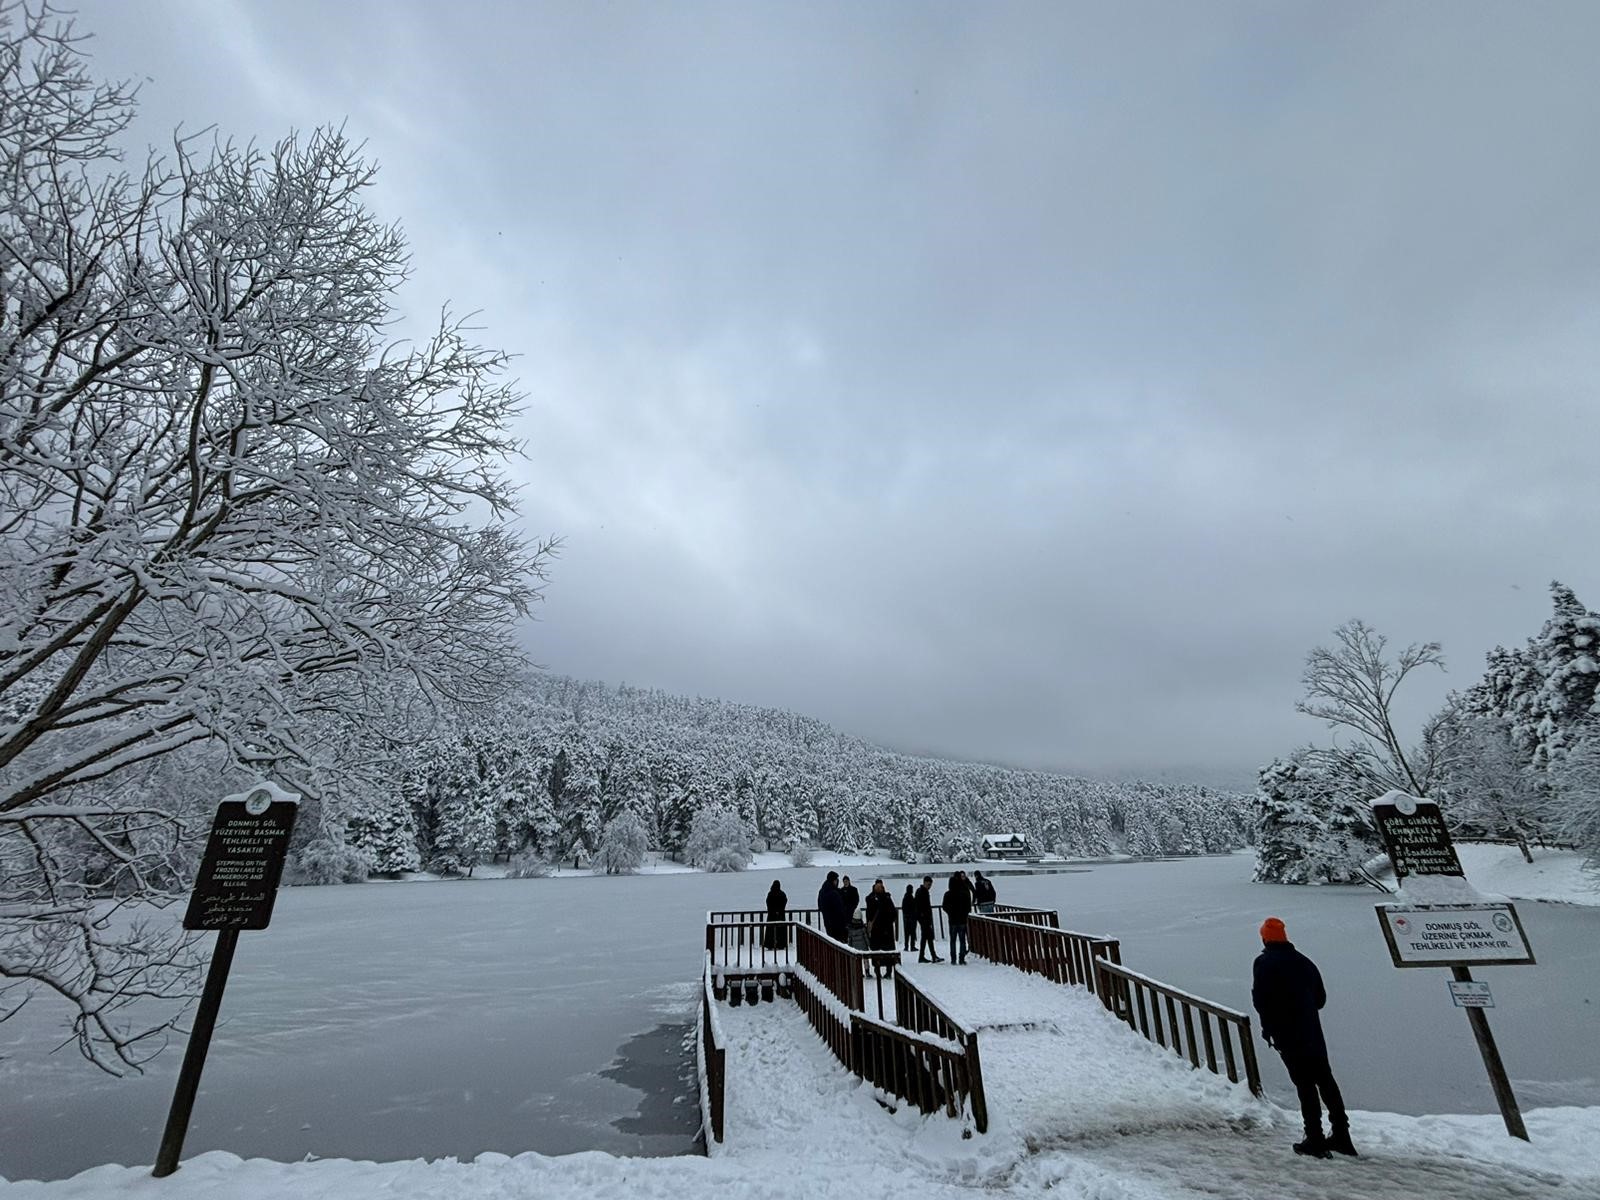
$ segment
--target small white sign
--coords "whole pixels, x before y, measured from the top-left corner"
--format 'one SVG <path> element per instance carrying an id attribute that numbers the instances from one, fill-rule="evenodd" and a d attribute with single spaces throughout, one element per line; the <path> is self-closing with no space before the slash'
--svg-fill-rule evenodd
<path id="1" fill-rule="evenodd" d="M 1436 966 L 1456 964 L 1532 964 L 1535 960 L 1511 903 L 1485 903 L 1481 904 L 1379 905 L 1377 911 L 1396 966 Z"/>
<path id="2" fill-rule="evenodd" d="M 1455 1006 L 1465 1008 L 1486 1008 L 1495 1006 L 1488 983 L 1484 981 L 1447 981 Z"/>

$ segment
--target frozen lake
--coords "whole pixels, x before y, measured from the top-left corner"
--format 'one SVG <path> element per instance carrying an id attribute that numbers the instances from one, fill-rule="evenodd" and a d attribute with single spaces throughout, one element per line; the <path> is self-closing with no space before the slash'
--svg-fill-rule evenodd
<path id="1" fill-rule="evenodd" d="M 312 1156 L 375 1159 L 590 1149 L 639 1154 L 689 1153 L 698 1121 L 686 1035 L 692 1026 L 705 909 L 758 907 L 773 875 L 684 874 L 615 879 L 497 880 L 286 889 L 269 931 L 243 934 L 185 1154 L 214 1149 L 287 1161 Z M 1412 1112 L 1493 1112 L 1493 1102 L 1463 1013 L 1451 1006 L 1442 970 L 1397 971 L 1390 965 L 1367 889 L 1251 885 L 1249 856 L 1097 866 L 1057 874 L 997 878 L 1002 901 L 1058 909 L 1069 928 L 1120 936 L 1127 965 L 1248 1012 L 1249 970 L 1263 916 L 1282 916 L 1294 941 L 1321 965 L 1331 993 L 1325 1020 L 1334 1068 L 1352 1108 Z M 142 1077 L 115 1081 L 81 1063 L 72 1047 L 49 1053 L 62 1036 L 30 1015 L 0 1025 L 0 1176 L 55 1178 L 104 1162 L 151 1162 L 182 1050 L 177 1044 Z M 1482 969 L 1498 1004 L 1490 1017 L 1523 1107 L 1600 1103 L 1600 909 L 1519 903 L 1540 967 Z M 822 869 L 778 872 L 795 905 L 811 904 Z M 1261 1047 L 1268 1088 L 1286 1103 L 1293 1098 L 1275 1055 Z"/>

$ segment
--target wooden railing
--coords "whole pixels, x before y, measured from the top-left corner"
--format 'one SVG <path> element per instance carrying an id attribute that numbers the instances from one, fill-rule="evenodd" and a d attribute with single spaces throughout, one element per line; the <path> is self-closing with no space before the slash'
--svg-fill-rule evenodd
<path id="1" fill-rule="evenodd" d="M 726 1048 L 716 1013 L 713 995 L 711 962 L 708 955 L 703 979 L 699 1045 L 702 1075 L 705 1081 L 704 1110 L 703 1117 L 707 1124 L 707 1139 L 721 1144 L 724 1139 L 725 1090 L 726 1080 Z"/>
<path id="2" fill-rule="evenodd" d="M 1037 921 L 1025 922 L 998 911 L 992 915 L 974 914 L 969 921 L 969 939 L 972 952 L 993 962 L 1001 963 L 1044 976 L 1058 983 L 1082 986 L 1094 993 L 1098 985 L 1093 965 L 1100 960 L 1120 964 L 1120 944 L 1117 939 L 1065 930 Z"/>
<path id="3" fill-rule="evenodd" d="M 965 1043 L 949 1043 L 857 1013 L 852 1015 L 851 1026 L 855 1072 L 879 1088 L 929 1114 L 942 1111 L 954 1119 L 969 1105 L 976 1131 L 986 1133 L 988 1124 L 976 1038 L 971 1036 Z"/>
<path id="4" fill-rule="evenodd" d="M 713 910 L 707 913 L 707 922 L 723 924 L 764 924 L 768 920 L 765 908 L 756 910 Z M 821 930 L 822 924 L 820 910 L 814 908 L 806 909 L 791 908 L 786 910 L 781 919 L 794 923 L 807 925 Z"/>
<path id="5" fill-rule="evenodd" d="M 964 1062 L 956 1072 L 952 1086 L 969 1097 L 977 1132 L 987 1131 L 987 1111 L 976 1032 L 968 1029 L 950 1015 L 911 980 L 897 970 L 894 978 L 896 1023 L 903 1028 L 915 1032 L 925 1032 L 961 1047 Z"/>
<path id="6" fill-rule="evenodd" d="M 1040 925 L 1059 929 L 1059 916 L 1055 910 L 1027 908 L 997 903 L 989 914 L 974 912 L 973 916 L 992 916 L 1027 924 Z"/>
<path id="7" fill-rule="evenodd" d="M 854 1070 L 854 1044 L 851 1032 L 850 1014 L 826 989 L 822 982 L 807 969 L 802 968 L 795 973 L 792 986 L 795 999 L 819 1035 L 837 1058 L 847 1069 Z"/>
<path id="8" fill-rule="evenodd" d="M 793 975 L 794 996 L 821 1038 L 842 1065 L 879 1089 L 930 1114 L 942 1111 L 953 1118 L 970 1109 L 976 1132 L 987 1132 L 988 1122 L 976 1036 L 968 1033 L 963 1042 L 896 1026 L 858 1011 L 849 1011 L 809 969 L 802 965 Z M 897 991 L 904 981 L 896 975 Z"/>
<path id="9" fill-rule="evenodd" d="M 1204 1066 L 1214 1073 L 1225 1074 L 1230 1081 L 1238 1083 L 1240 1063 L 1236 1060 L 1234 1041 L 1236 1037 L 1245 1078 L 1252 1093 L 1260 1096 L 1262 1088 L 1249 1016 L 1198 997 L 1102 958 L 1094 960 L 1096 990 L 1108 1009 L 1149 1040 L 1188 1058 L 1193 1067 Z M 1216 1047 L 1220 1040 L 1224 1068 L 1219 1069 Z M 1197 1020 L 1202 1040 L 1195 1040 Z M 1218 1028 L 1214 1039 L 1213 1020 Z"/>
<path id="10" fill-rule="evenodd" d="M 799 925 L 794 930 L 795 964 L 804 967 L 846 1008 L 859 1012 L 868 1011 L 868 996 L 875 998 L 875 1013 L 880 1020 L 884 1016 L 883 987 L 885 974 L 901 958 L 900 951 L 858 951 L 814 929 Z M 869 976 L 872 984 L 870 993 L 867 986 Z"/>
<path id="11" fill-rule="evenodd" d="M 769 923 L 762 912 L 760 921 L 707 921 L 705 950 L 716 966 L 731 968 L 778 968 L 794 964 L 794 929 L 803 927 L 787 921 Z M 776 936 L 768 937 L 775 930 Z"/>

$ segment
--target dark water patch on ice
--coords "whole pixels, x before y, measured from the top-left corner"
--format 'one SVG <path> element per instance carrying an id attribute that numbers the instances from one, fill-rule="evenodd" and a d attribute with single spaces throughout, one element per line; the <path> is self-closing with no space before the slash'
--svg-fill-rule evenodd
<path id="1" fill-rule="evenodd" d="M 638 1135 L 642 1141 L 635 1153 L 643 1155 L 667 1155 L 695 1153 L 700 1132 L 700 1113 L 693 1041 L 694 1025 L 664 1023 L 623 1043 L 611 1065 L 598 1073 L 603 1077 L 643 1093 L 636 1112 L 613 1120 L 612 1125 L 622 1132 Z"/>

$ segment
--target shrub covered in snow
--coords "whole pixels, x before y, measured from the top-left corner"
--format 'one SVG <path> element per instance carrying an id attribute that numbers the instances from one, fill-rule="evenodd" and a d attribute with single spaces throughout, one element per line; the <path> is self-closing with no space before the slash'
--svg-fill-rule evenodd
<path id="1" fill-rule="evenodd" d="M 738 814 L 722 806 L 712 806 L 695 813 L 684 848 L 685 859 L 690 865 L 714 872 L 729 872 L 746 869 L 753 856 L 750 835 Z"/>
<path id="2" fill-rule="evenodd" d="M 637 815 L 625 811 L 605 826 L 593 863 L 593 870 L 607 874 L 633 874 L 643 865 L 648 851 L 648 834 L 643 823 Z"/>
<path id="3" fill-rule="evenodd" d="M 309 842 L 292 856 L 289 865 L 290 883 L 318 885 L 360 883 L 366 881 L 371 870 L 371 861 L 363 851 L 350 845 L 340 838 L 323 835 Z"/>
<path id="4" fill-rule="evenodd" d="M 814 848 L 807 843 L 797 841 L 790 844 L 788 848 L 788 856 L 792 865 L 798 868 L 809 867 L 814 860 Z"/>
<path id="5" fill-rule="evenodd" d="M 555 870 L 555 864 L 536 851 L 530 849 L 516 853 L 510 858 L 507 873 L 508 878 L 543 878 L 551 876 Z"/>

